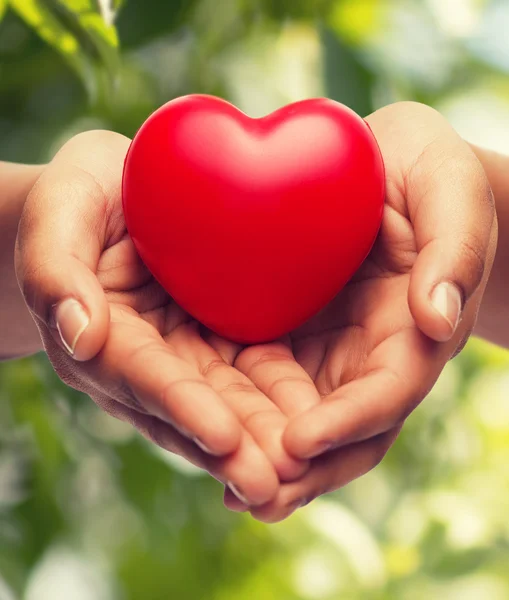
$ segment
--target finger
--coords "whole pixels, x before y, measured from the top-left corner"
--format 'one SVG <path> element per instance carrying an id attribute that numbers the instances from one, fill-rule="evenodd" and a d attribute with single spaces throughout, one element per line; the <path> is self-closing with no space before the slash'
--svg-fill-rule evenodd
<path id="1" fill-rule="evenodd" d="M 260 507 L 250 508 L 251 515 L 258 520 L 267 523 L 275 523 L 287 518 L 293 513 L 323 494 L 329 493 L 341 488 L 375 468 L 382 460 L 393 443 L 400 431 L 399 427 L 393 430 L 369 440 L 348 446 L 328 453 L 314 460 L 308 473 L 300 480 L 282 485 L 276 497 L 268 503 Z M 243 510 L 245 506 L 234 502 L 229 498 L 225 498 L 228 506 L 237 511 Z"/>
<path id="2" fill-rule="evenodd" d="M 412 270 L 408 297 L 410 309 L 419 328 L 428 336 L 442 342 L 450 339 L 458 325 L 464 307 L 489 271 L 493 261 L 496 241 L 495 226 L 495 212 L 492 192 L 482 166 L 472 151 L 441 115 L 429 107 L 413 103 L 403 103 L 378 111 L 367 119 L 379 143 L 386 161 L 387 190 L 394 196 L 387 199 L 391 203 L 398 203 L 398 194 L 406 199 L 407 215 L 415 231 L 418 255 Z"/>
<path id="3" fill-rule="evenodd" d="M 209 472 L 217 474 L 219 479 L 228 487 L 241 502 L 248 506 L 256 506 L 265 504 L 275 497 L 280 486 L 278 476 L 274 467 L 248 432 L 244 432 L 239 448 L 234 454 L 227 456 L 222 459 L 211 457 L 207 462 Z"/>
<path id="4" fill-rule="evenodd" d="M 249 422 L 252 433 L 262 449 L 270 456 L 282 481 L 289 481 L 301 477 L 309 467 L 308 461 L 295 462 L 294 458 L 289 455 L 281 442 L 289 417 L 299 414 L 320 403 L 320 396 L 313 381 L 306 371 L 297 363 L 289 343 L 283 341 L 248 347 L 239 354 L 235 361 L 234 366 L 248 377 L 253 384 L 280 409 L 281 413 L 266 412 L 251 416 Z"/>
<path id="5" fill-rule="evenodd" d="M 195 362 L 197 368 L 209 384 L 221 397 L 236 415 L 244 427 L 251 435 L 261 449 L 266 453 L 281 479 L 287 481 L 301 476 L 308 467 L 307 462 L 298 460 L 288 455 L 282 444 L 282 437 L 287 421 L 276 405 L 254 385 L 252 381 L 238 370 L 223 360 L 218 354 L 200 335 L 197 329 L 189 326 L 183 326 L 173 332 L 169 338 L 184 359 L 191 363 Z"/>
<path id="6" fill-rule="evenodd" d="M 146 412 L 171 425 L 206 451 L 215 455 L 222 455 L 234 452 L 240 444 L 241 425 L 233 412 L 210 386 L 200 373 L 175 353 L 171 346 L 165 343 L 154 328 L 129 309 L 112 305 L 110 330 L 106 343 L 97 357 L 81 367 L 80 380 L 90 381 L 106 395 L 133 408 L 139 412 Z"/>
<path id="7" fill-rule="evenodd" d="M 296 360 L 294 356 L 289 342 L 274 342 L 272 343 L 248 347 L 239 354 L 235 361 L 234 366 L 243 373 L 288 417 L 294 416 L 320 403 L 321 398 L 312 379 Z"/>
<path id="8" fill-rule="evenodd" d="M 231 511 L 240 513 L 244 513 L 249 511 L 249 506 L 240 500 L 226 485 L 224 489 L 223 501 L 226 508 Z"/>
<path id="9" fill-rule="evenodd" d="M 279 481 L 272 466 L 259 450 L 252 438 L 245 432 L 236 452 L 225 457 L 214 457 L 209 455 L 169 424 L 154 416 L 143 414 L 97 392 L 94 396 L 95 402 L 104 410 L 116 418 L 130 423 L 148 440 L 162 448 L 185 459 L 196 467 L 206 470 L 215 478 L 226 485 L 233 496 L 244 506 L 248 507 L 268 503 L 279 491 Z"/>
<path id="10" fill-rule="evenodd" d="M 138 415 L 135 419 L 135 425 L 146 438 L 172 453 L 178 454 L 193 464 L 208 471 L 211 475 L 226 486 L 244 506 L 253 507 L 270 502 L 276 495 L 279 489 L 279 480 L 273 467 L 247 432 L 243 433 L 239 446 L 236 452 L 223 457 L 211 456 L 201 450 L 178 432 L 159 419 L 145 415 Z"/>
<path id="11" fill-rule="evenodd" d="M 292 481 L 301 477 L 309 469 L 309 461 L 292 456 L 288 453 L 283 444 L 282 439 L 288 423 L 288 418 L 278 411 L 270 411 L 266 412 L 255 412 L 244 422 L 246 429 L 251 435 L 261 450 L 269 459 L 274 466 L 281 481 Z"/>
<path id="12" fill-rule="evenodd" d="M 90 132 L 76 137 L 63 147 L 43 173 L 27 199 L 20 222 L 16 248 L 16 266 L 18 279 L 26 301 L 39 326 L 48 328 L 58 343 L 77 360 L 87 360 L 96 355 L 106 340 L 109 318 L 108 305 L 103 291 L 95 275 L 101 252 L 114 232 L 114 207 L 120 207 L 120 188 L 123 162 L 129 143 L 128 138 L 109 132 Z"/>
<path id="13" fill-rule="evenodd" d="M 285 431 L 283 442 L 289 453 L 301 458 L 311 458 L 331 449 L 374 437 L 401 424 L 427 394 L 436 380 L 447 358 L 445 354 L 448 350 L 432 341 L 414 327 L 404 329 L 381 343 L 372 353 L 359 377 L 341 387 L 329 396 L 318 406 L 292 420 Z"/>
<path id="14" fill-rule="evenodd" d="M 181 434 L 173 427 L 167 423 L 157 418 L 147 414 L 143 414 L 99 392 L 95 392 L 90 395 L 94 402 L 109 415 L 134 427 L 144 438 L 171 453 L 180 456 L 198 468 L 206 469 L 206 454 L 190 440 Z"/>

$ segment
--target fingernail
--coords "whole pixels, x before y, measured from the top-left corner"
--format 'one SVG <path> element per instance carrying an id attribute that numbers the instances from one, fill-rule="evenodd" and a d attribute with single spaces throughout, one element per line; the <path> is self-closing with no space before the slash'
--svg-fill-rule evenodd
<path id="1" fill-rule="evenodd" d="M 246 497 L 245 497 L 237 486 L 231 482 L 226 483 L 230 489 L 237 498 L 242 502 L 247 505 L 249 505 L 249 502 Z"/>
<path id="2" fill-rule="evenodd" d="M 338 446 L 338 442 L 327 441 L 323 441 L 319 443 L 318 443 L 316 447 L 313 452 L 313 457 L 315 457 L 321 455 L 334 449 Z"/>
<path id="3" fill-rule="evenodd" d="M 82 305 L 75 299 L 70 298 L 63 301 L 56 307 L 55 314 L 56 327 L 63 345 L 70 355 L 79 360 L 80 359 L 76 352 L 76 346 L 81 336 L 90 323 L 90 319 Z"/>
<path id="4" fill-rule="evenodd" d="M 456 285 L 448 282 L 442 282 L 435 287 L 431 295 L 431 302 L 434 308 L 447 322 L 451 328 L 451 334 L 455 332 L 460 319 L 462 307 L 462 297 L 460 292 Z"/>
<path id="5" fill-rule="evenodd" d="M 214 454 L 210 448 L 199 438 L 197 437 L 193 437 L 195 438 L 192 438 L 195 444 L 204 452 L 210 454 Z"/>
<path id="6" fill-rule="evenodd" d="M 293 511 L 292 512 L 304 507 L 305 506 L 309 503 L 309 500 L 308 500 L 304 498 L 301 498 L 291 503 L 288 508 Z"/>

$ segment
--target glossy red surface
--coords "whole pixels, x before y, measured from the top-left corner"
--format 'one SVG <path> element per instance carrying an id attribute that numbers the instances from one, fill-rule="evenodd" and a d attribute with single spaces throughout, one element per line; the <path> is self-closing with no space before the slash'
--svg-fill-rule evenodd
<path id="1" fill-rule="evenodd" d="M 343 287 L 363 262 L 375 239 L 382 217 L 384 194 L 384 166 L 375 138 L 364 121 L 347 107 L 327 99 L 312 99 L 289 105 L 262 119 L 252 119 L 225 101 L 207 96 L 184 96 L 165 105 L 148 118 L 135 137 L 126 158 L 123 183 L 123 204 L 128 230 L 141 257 L 158 281 L 185 310 L 217 333 L 244 344 L 272 340 L 296 328 L 327 304 Z"/>

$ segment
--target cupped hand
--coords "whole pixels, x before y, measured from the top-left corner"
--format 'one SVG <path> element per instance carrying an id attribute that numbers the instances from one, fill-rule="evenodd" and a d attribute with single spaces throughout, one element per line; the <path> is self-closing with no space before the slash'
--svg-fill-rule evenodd
<path id="1" fill-rule="evenodd" d="M 394 441 L 405 420 L 431 389 L 448 360 L 460 351 L 472 331 L 482 296 L 493 261 L 497 242 L 497 226 L 492 193 L 481 165 L 471 150 L 439 113 L 428 107 L 414 103 L 399 103 L 374 112 L 367 120 L 380 145 L 386 168 L 386 202 L 380 234 L 368 258 L 356 276 L 327 308 L 291 336 L 292 348 L 297 361 L 316 385 L 322 399 L 318 405 L 292 418 L 284 435 L 284 444 L 289 453 L 298 458 L 311 460 L 311 468 L 298 480 L 283 484 L 272 501 L 251 511 L 254 516 L 265 521 L 281 520 L 317 496 L 339 488 L 368 471 L 378 464 Z M 250 374 L 252 365 L 241 352 L 233 364 L 245 373 Z M 225 496 L 226 505 L 234 510 L 247 510 L 227 489 Z"/>
<path id="2" fill-rule="evenodd" d="M 142 264 L 126 231 L 121 202 L 122 167 L 130 140 L 110 132 L 87 132 L 69 141 L 44 171 L 26 201 L 17 237 L 16 262 L 18 280 L 29 308 L 39 328 L 48 355 L 59 376 L 69 385 L 88 394 L 107 412 L 129 422 L 162 447 L 182 455 L 209 472 L 251 506 L 264 505 L 277 495 L 280 481 L 292 481 L 307 471 L 309 460 L 290 457 L 282 446 L 282 435 L 290 413 L 307 409 L 321 400 L 312 381 L 294 359 L 289 340 L 245 350 L 201 328 L 198 323 L 176 305 Z M 237 361 L 242 366 L 247 359 L 250 363 L 248 375 L 232 365 Z"/>
<path id="3" fill-rule="evenodd" d="M 226 505 L 236 510 L 249 510 L 262 521 L 278 521 L 315 497 L 339 487 L 368 471 L 384 457 L 406 417 L 429 391 L 448 359 L 461 347 L 471 331 L 496 247 L 496 223 L 490 190 L 481 167 L 468 147 L 433 109 L 406 102 L 383 109 L 367 119 L 380 144 L 387 171 L 387 202 L 380 236 L 365 265 L 343 292 L 319 315 L 283 341 L 244 349 L 206 331 L 175 305 L 142 265 L 125 230 L 120 199 L 121 168 L 129 140 L 115 134 L 100 131 L 83 134 L 66 145 L 45 171 L 27 200 L 18 236 L 17 269 L 20 283 L 56 370 L 67 383 L 87 393 L 107 411 L 130 422 L 160 446 L 184 456 L 227 484 Z"/>

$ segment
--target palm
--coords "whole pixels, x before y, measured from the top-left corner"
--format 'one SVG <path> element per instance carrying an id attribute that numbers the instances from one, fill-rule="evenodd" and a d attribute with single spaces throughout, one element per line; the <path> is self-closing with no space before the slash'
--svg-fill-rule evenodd
<path id="1" fill-rule="evenodd" d="M 468 316 L 450 344 L 441 344 L 424 335 L 417 326 L 409 308 L 408 297 L 411 273 L 418 255 L 415 231 L 406 214 L 406 201 L 396 194 L 387 199 L 381 230 L 372 251 L 356 275 L 326 308 L 290 336 L 295 359 L 312 379 L 322 399 L 319 406 L 291 422 L 285 433 L 285 447 L 297 456 L 311 458 L 311 468 L 300 480 L 283 485 L 276 499 L 267 505 L 252 511 L 259 520 L 276 521 L 285 518 L 300 506 L 323 494 L 337 489 L 364 474 L 378 464 L 395 440 L 406 418 L 427 393 L 453 352 L 458 350 L 458 341 L 467 335 L 475 314 L 475 306 L 467 311 Z M 234 509 L 239 508 L 237 502 L 227 493 L 227 505 Z"/>
<path id="2" fill-rule="evenodd" d="M 244 348 L 217 336 L 202 327 L 175 303 L 154 279 L 140 260 L 126 231 L 119 232 L 116 243 L 103 252 L 97 275 L 107 294 L 120 340 L 130 339 L 151 340 L 155 348 L 162 343 L 173 358 L 173 366 L 186 373 L 186 378 L 203 376 L 212 389 L 221 395 L 243 423 L 247 424 L 248 436 L 267 450 L 282 480 L 293 480 L 305 471 L 304 465 L 290 459 L 277 445 L 288 417 L 297 415 L 363 374 L 379 350 L 400 332 L 415 327 L 406 303 L 409 275 L 415 253 L 414 235 L 408 220 L 388 206 L 379 238 L 369 257 L 355 277 L 326 309 L 290 335 L 287 341 Z M 188 449 L 183 453 L 193 461 L 213 471 L 204 455 L 198 456 Z M 317 389 L 311 390 L 311 381 Z"/>
<path id="3" fill-rule="evenodd" d="M 436 112 L 409 103 L 380 110 L 366 118 L 384 155 L 387 201 L 381 232 L 373 250 L 359 272 L 328 307 L 285 339 L 269 344 L 241 348 L 204 330 L 172 301 L 142 265 L 127 234 L 121 207 L 120 181 L 129 139 L 106 132 L 92 132 L 76 137 L 61 150 L 39 180 L 36 192 L 27 200 L 20 229 L 17 260 L 26 299 L 39 324 L 49 356 L 64 381 L 87 392 L 107 410 L 128 419 L 148 437 L 202 465 L 220 480 L 240 484 L 251 505 L 260 506 L 254 516 L 275 520 L 288 515 L 298 504 L 342 485 L 368 471 L 386 451 L 403 420 L 431 386 L 451 354 L 471 330 L 495 252 L 496 232 L 491 194 L 483 171 L 468 147 Z M 67 344 L 50 319 L 57 300 L 76 297 L 89 316 L 85 331 L 70 322 L 72 336 Z M 90 270 L 94 270 L 109 300 L 111 319 L 103 296 Z M 48 232 L 58 232 L 58 243 L 47 244 Z M 227 493 L 228 506 L 243 509 L 235 500 Z M 208 447 L 207 453 L 199 450 L 190 438 Z M 97 263 L 97 248 L 105 249 Z M 74 202 L 61 202 L 68 195 Z"/>
<path id="4" fill-rule="evenodd" d="M 411 405 L 403 401 L 409 379 L 426 380 L 422 371 L 438 373 L 443 363 L 432 360 L 444 351 L 417 328 L 408 307 L 408 290 L 411 270 L 417 256 L 415 235 L 409 220 L 388 200 L 379 236 L 370 254 L 353 279 L 326 308 L 290 336 L 292 350 L 297 362 L 313 381 L 328 414 L 313 410 L 292 423 L 285 435 L 286 444 L 295 455 L 312 457 L 311 468 L 300 480 L 283 485 L 276 499 L 269 504 L 252 512 L 258 519 L 272 521 L 284 518 L 299 506 L 322 494 L 342 486 L 369 470 L 380 461 L 398 434 L 404 419 L 423 395 L 416 394 Z M 226 502 L 231 509 L 240 509 L 238 502 L 227 491 Z M 236 361 L 243 359 L 241 351 Z"/>
<path id="5" fill-rule="evenodd" d="M 386 209 L 379 237 L 366 261 L 353 279 L 324 311 L 291 335 L 295 357 L 314 380 L 321 396 L 327 396 L 362 373 L 374 351 L 401 331 L 415 326 L 408 307 L 407 296 L 411 268 L 417 254 L 413 228 L 404 216 L 388 205 Z"/>
<path id="6" fill-rule="evenodd" d="M 164 368 L 175 374 L 175 393 L 186 386 L 187 392 L 176 409 L 180 412 L 187 406 L 191 412 L 196 412 L 195 405 L 206 392 L 205 386 L 221 398 L 246 429 L 239 450 L 229 460 L 213 458 L 195 448 L 182 437 L 168 449 L 179 452 L 223 481 L 233 479 L 246 495 L 254 498 L 267 496 L 274 481 L 272 462 L 281 480 L 293 480 L 307 469 L 306 461 L 294 460 L 282 449 L 281 438 L 287 419 L 276 402 L 271 401 L 262 383 L 232 365 L 247 358 L 251 365 L 256 362 L 255 353 L 262 351 L 262 347 L 253 347 L 254 353 L 207 330 L 177 305 L 155 280 L 141 261 L 127 232 L 124 228 L 113 235 L 114 243 L 104 251 L 98 264 L 97 275 L 110 303 L 112 326 L 108 343 L 117 357 L 121 352 L 124 360 L 131 365 L 125 368 L 131 372 L 139 369 L 141 378 L 150 364 L 164 353 Z M 203 441 L 217 434 L 207 407 L 202 401 L 201 427 L 209 428 L 205 435 L 199 434 L 195 440 L 203 448 Z M 301 368 L 294 361 L 287 358 L 292 355 L 288 346 L 280 344 L 275 352 L 285 363 L 283 376 Z M 136 398 L 139 394 L 134 388 L 125 402 L 138 411 L 141 407 Z M 164 446 L 160 433 L 153 426 L 149 435 Z M 175 426 L 185 433 L 192 428 L 181 423 Z M 158 416 L 158 406 L 149 406 L 150 411 Z M 271 375 L 265 387 L 270 387 L 273 379 Z M 277 393 L 285 396 L 285 391 L 281 388 Z"/>

